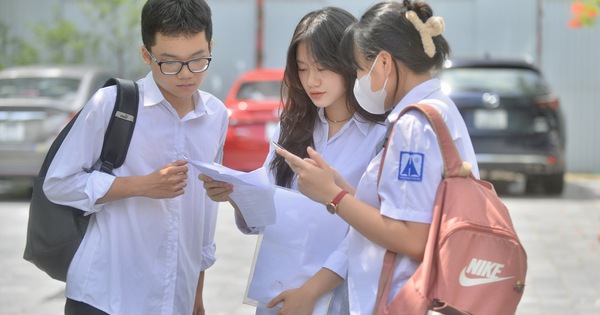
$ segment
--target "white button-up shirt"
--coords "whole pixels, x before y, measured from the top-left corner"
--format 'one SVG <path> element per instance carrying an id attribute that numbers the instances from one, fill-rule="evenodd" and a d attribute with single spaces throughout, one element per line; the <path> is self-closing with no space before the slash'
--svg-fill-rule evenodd
<path id="1" fill-rule="evenodd" d="M 116 86 L 100 89 L 83 109 L 55 157 L 46 177 L 44 189 L 49 199 L 56 203 L 68 205 L 93 214 L 85 236 L 70 266 L 67 277 L 66 296 L 86 303 L 111 314 L 191 314 L 193 306 L 199 273 L 214 264 L 214 239 L 217 205 L 208 198 L 201 182 L 197 179 L 198 173 L 193 167 L 189 168 L 187 186 L 183 195 L 169 199 L 157 199 L 135 197 L 99 204 L 95 202 L 107 193 L 116 177 L 97 171 L 85 171 L 95 168 L 100 154 L 105 133 L 116 97 Z M 140 98 L 136 124 L 125 162 L 121 167 L 114 170 L 114 176 L 137 176 L 146 175 L 176 160 L 187 158 L 205 162 L 220 161 L 228 124 L 228 114 L 222 102 L 210 94 L 200 91 L 194 95 L 195 109 L 182 118 L 164 98 L 151 74 L 138 81 Z"/>
<path id="2" fill-rule="evenodd" d="M 379 124 L 363 121 L 356 113 L 333 137 L 329 138 L 329 124 L 325 118 L 321 108 L 313 132 L 314 149 L 353 186 L 357 185 L 369 162 L 377 153 L 377 145 L 385 134 L 386 129 L 383 123 Z M 341 244 L 348 230 L 348 223 L 336 216 L 329 220 L 302 222 L 303 216 L 298 214 L 298 221 L 293 228 L 298 229 L 310 226 L 315 229 L 328 231 L 330 236 L 338 238 L 334 240 L 328 240 L 328 244 Z M 345 248 L 332 248 L 327 256 L 306 258 L 312 263 L 320 261 L 323 267 L 331 270 L 344 278 L 346 277 L 348 262 Z M 334 292 L 329 308 L 328 314 L 339 314 L 342 301 L 341 287 Z M 263 239 L 268 238 L 280 239 L 282 235 L 275 235 L 271 231 L 287 227 L 267 226 L 264 230 Z M 257 233 L 264 229 L 261 227 L 252 229 L 242 224 L 242 220 L 237 219 L 238 226 L 243 233 Z M 271 149 L 263 165 L 268 171 L 274 154 L 274 149 Z M 306 277 L 306 270 L 288 270 L 300 277 Z M 319 242 L 307 244 L 303 243 L 305 248 L 313 248 L 321 246 Z M 270 310 L 261 310 L 261 314 L 276 314 L 278 309 L 274 308 Z M 277 127 L 272 139 L 277 142 L 280 131 Z M 332 217 L 323 206 L 323 216 Z M 297 190 L 297 183 L 295 179 L 292 183 L 292 189 Z M 269 172 L 272 181 L 276 182 L 273 173 Z M 279 258 L 275 255 L 271 259 L 276 260 Z M 293 240 L 304 242 L 309 240 Z M 280 268 L 287 268 L 283 264 Z"/>
<path id="3" fill-rule="evenodd" d="M 424 115 L 413 111 L 409 112 L 396 122 L 398 116 L 406 106 L 421 102 L 430 104 L 440 111 L 456 144 L 462 158 L 473 165 L 473 175 L 479 177 L 475 155 L 469 135 L 461 115 L 452 101 L 441 92 L 439 79 L 433 79 L 423 83 L 410 91 L 390 113 L 386 122 L 386 126 L 395 122 L 395 130 L 390 139 L 378 187 L 377 180 L 383 150 L 371 161 L 365 174 L 357 187 L 356 197 L 374 207 L 380 209 L 381 214 L 392 219 L 425 223 L 431 223 L 436 192 L 443 175 L 443 161 L 435 132 Z M 348 277 L 348 285 L 351 314 L 372 314 L 375 303 L 380 275 L 386 249 L 372 242 L 351 227 L 347 237 L 349 262 Z M 406 281 L 414 272 L 420 263 L 404 255 L 396 255 L 393 281 L 391 285 L 389 299 L 393 298 Z M 427 103 L 427 99 L 436 101 Z"/>

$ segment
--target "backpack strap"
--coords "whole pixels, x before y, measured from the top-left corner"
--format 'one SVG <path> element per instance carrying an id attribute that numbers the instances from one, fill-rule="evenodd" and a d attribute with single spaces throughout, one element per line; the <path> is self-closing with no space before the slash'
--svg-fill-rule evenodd
<path id="1" fill-rule="evenodd" d="M 424 114 L 430 123 L 435 132 L 442 156 L 444 164 L 444 178 L 450 177 L 452 175 L 457 173 L 457 169 L 459 169 L 462 162 L 462 160 L 455 145 L 448 129 L 440 113 L 430 105 L 426 104 L 415 104 L 407 107 L 403 110 L 402 115 L 410 110 L 417 110 Z"/>
<path id="2" fill-rule="evenodd" d="M 389 142 L 393 135 L 397 121 L 407 112 L 411 110 L 417 110 L 423 113 L 427 118 L 436 134 L 444 162 L 444 178 L 455 177 L 463 177 L 472 176 L 470 164 L 462 161 L 461 157 L 448 128 L 440 113 L 432 105 L 421 103 L 410 105 L 403 109 L 388 131 L 385 140 L 384 148 L 378 173 L 377 182 L 378 187 L 387 151 L 389 146 Z M 393 273 L 396 254 L 390 250 L 386 250 L 381 274 L 378 285 L 378 289 L 374 311 L 376 313 L 385 307 L 393 278 Z"/>
<path id="3" fill-rule="evenodd" d="M 124 162 L 133 133 L 139 105 L 139 92 L 137 84 L 133 81 L 117 78 L 111 78 L 105 83 L 104 87 L 115 85 L 117 86 L 117 94 L 114 108 L 105 134 L 103 146 L 100 158 L 102 164 L 100 171 L 111 174 L 114 168 L 120 167 Z"/>
<path id="4" fill-rule="evenodd" d="M 440 113 L 432 106 L 428 104 L 421 103 L 407 106 L 400 115 L 402 115 L 408 111 L 415 109 L 420 111 L 425 115 L 435 131 L 444 161 L 444 178 L 455 177 L 464 177 L 469 176 L 471 169 L 470 164 L 463 162 L 448 128 Z"/>
<path id="5" fill-rule="evenodd" d="M 448 128 L 440 113 L 432 105 L 421 103 L 406 106 L 398 116 L 398 119 L 407 112 L 411 110 L 418 110 L 424 114 L 432 126 L 437 137 L 440 148 L 444 161 L 444 178 L 453 177 L 463 177 L 472 176 L 471 172 L 472 166 L 468 163 L 463 161 L 460 155 Z M 392 123 L 391 130 L 387 134 L 385 139 L 384 150 L 379 168 L 377 184 L 379 184 L 380 177 L 382 170 L 389 142 L 394 133 L 397 120 Z"/>

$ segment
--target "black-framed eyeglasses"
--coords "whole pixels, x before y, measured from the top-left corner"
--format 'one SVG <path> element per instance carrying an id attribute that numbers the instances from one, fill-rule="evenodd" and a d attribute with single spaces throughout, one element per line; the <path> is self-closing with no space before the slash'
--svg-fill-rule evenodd
<path id="1" fill-rule="evenodd" d="M 175 75 L 179 73 L 185 64 L 191 73 L 201 73 L 207 70 L 213 57 L 203 57 L 191 59 L 185 62 L 173 60 L 167 61 L 158 61 L 152 54 L 148 49 L 147 51 L 154 62 L 156 62 L 160 69 L 163 74 L 168 75 Z"/>

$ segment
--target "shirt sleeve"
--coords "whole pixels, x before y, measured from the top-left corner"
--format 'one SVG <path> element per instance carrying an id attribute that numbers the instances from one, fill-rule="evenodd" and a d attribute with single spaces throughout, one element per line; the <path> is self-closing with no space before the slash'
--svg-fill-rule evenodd
<path id="1" fill-rule="evenodd" d="M 203 258 L 201 264 L 201 271 L 204 271 L 211 267 L 216 261 L 216 254 L 215 256 L 216 249 L 216 245 L 214 242 L 202 248 L 202 252 Z"/>
<path id="2" fill-rule="evenodd" d="M 95 165 L 99 159 L 104 139 L 104 135 L 113 109 L 116 96 L 116 87 L 110 87 L 97 91 L 80 113 L 56 154 L 48 170 L 43 188 L 49 200 L 55 203 L 70 206 L 91 213 L 99 211 L 103 208 L 103 204 L 96 204 L 97 200 L 105 195 L 111 187 L 115 177 L 112 175 L 100 172 L 95 169 Z"/>
<path id="3" fill-rule="evenodd" d="M 218 164 L 222 164 L 224 149 L 224 145 L 226 140 L 229 121 L 228 115 L 223 115 L 223 121 L 221 125 L 221 128 L 219 144 L 219 150 L 216 156 L 215 157 L 214 162 Z"/>
<path id="4" fill-rule="evenodd" d="M 201 272 L 211 267 L 216 261 L 216 246 L 215 239 L 217 219 L 218 209 L 218 204 L 207 197 L 205 197 L 205 205 L 204 209 L 205 213 L 202 253 Z M 225 141 L 227 133 L 228 121 L 227 115 L 223 115 L 222 129 L 220 134 L 219 149 L 214 159 L 215 163 L 222 163 L 223 151 Z"/>
<path id="5" fill-rule="evenodd" d="M 335 251 L 330 255 L 323 266 L 323 268 L 326 268 L 332 271 L 344 279 L 346 279 L 347 274 L 348 270 L 348 253 L 349 239 L 347 235 Z"/>
<path id="6" fill-rule="evenodd" d="M 435 132 L 425 116 L 421 113 L 412 111 L 402 116 L 396 123 L 395 130 L 391 136 L 383 165 L 379 187 L 379 191 L 381 202 L 381 213 L 393 219 L 425 223 L 430 223 L 432 219 L 433 207 L 437 188 L 442 179 L 443 169 L 443 161 Z"/>
<path id="7" fill-rule="evenodd" d="M 216 261 L 216 253 L 215 255 L 216 247 L 215 240 L 216 228 L 218 209 L 218 204 L 206 197 L 204 203 L 205 201 L 204 213 L 205 213 L 203 234 L 202 243 L 202 254 L 201 271 L 205 270 L 212 266 Z"/>

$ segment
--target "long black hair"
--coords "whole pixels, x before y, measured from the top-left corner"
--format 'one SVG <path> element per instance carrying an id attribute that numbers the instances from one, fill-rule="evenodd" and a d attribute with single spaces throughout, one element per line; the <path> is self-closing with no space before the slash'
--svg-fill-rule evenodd
<path id="1" fill-rule="evenodd" d="M 357 21 L 353 15 L 342 9 L 334 7 L 327 7 L 306 14 L 298 24 L 295 30 L 288 49 L 286 64 L 282 86 L 282 100 L 283 108 L 280 118 L 280 134 L 278 142 L 289 151 L 303 158 L 307 156 L 306 148 L 310 145 L 314 147 L 313 132 L 318 114 L 318 109 L 313 103 L 304 89 L 299 78 L 297 60 L 297 51 L 300 43 L 304 43 L 308 48 L 309 53 L 320 66 L 342 76 L 345 82 L 346 96 L 348 109 L 352 113 L 357 112 L 362 119 L 372 122 L 382 122 L 386 116 L 370 114 L 360 107 L 353 94 L 353 88 L 356 78 L 356 70 L 340 61 L 338 48 L 341 40 L 347 28 Z M 270 164 L 270 170 L 274 173 L 277 185 L 291 187 L 294 177 L 294 173 L 281 156 L 275 155 Z"/>

